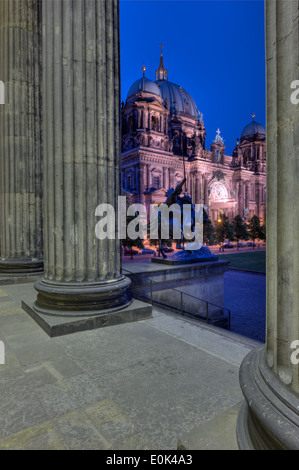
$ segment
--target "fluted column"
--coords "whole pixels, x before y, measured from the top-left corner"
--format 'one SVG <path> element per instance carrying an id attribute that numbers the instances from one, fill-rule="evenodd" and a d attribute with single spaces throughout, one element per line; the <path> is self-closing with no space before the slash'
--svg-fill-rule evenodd
<path id="1" fill-rule="evenodd" d="M 291 102 L 291 82 L 298 79 L 299 73 L 298 57 L 299 53 L 298 0 L 266 0 L 266 47 L 267 69 L 267 252 L 267 314 L 266 347 L 256 349 L 246 357 L 240 369 L 240 384 L 246 400 L 238 419 L 237 435 L 241 449 L 299 449 L 299 380 L 298 347 L 294 349 L 293 341 L 299 340 L 299 198 L 299 165 L 298 161 L 299 143 L 299 112 L 298 105 Z"/>
<path id="2" fill-rule="evenodd" d="M 41 135 L 40 124 L 40 33 L 39 27 L 40 3 L 36 0 L 12 0 L 0 2 L 0 68 L 1 78 L 5 85 L 5 104 L 0 106 L 0 270 L 0 274 L 15 275 L 41 272 L 43 268 L 42 217 L 41 201 L 42 197 Z"/>
<path id="3" fill-rule="evenodd" d="M 121 272 L 120 241 L 116 238 L 99 240 L 95 234 L 95 226 L 98 221 L 95 212 L 98 205 L 107 203 L 114 207 L 117 215 L 120 186 L 120 91 L 119 64 L 119 21 L 118 0 L 46 0 L 42 2 L 43 52 L 43 120 L 44 186 L 45 248 L 45 277 L 35 285 L 38 294 L 34 309 L 40 313 L 55 315 L 93 315 L 104 309 L 119 309 L 131 302 L 127 290 L 130 282 Z M 117 216 L 114 226 L 117 235 Z"/>

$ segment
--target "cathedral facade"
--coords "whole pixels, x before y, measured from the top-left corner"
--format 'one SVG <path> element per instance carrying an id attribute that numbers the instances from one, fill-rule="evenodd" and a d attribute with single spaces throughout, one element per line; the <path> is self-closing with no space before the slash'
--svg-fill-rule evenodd
<path id="1" fill-rule="evenodd" d="M 122 166 L 121 175 L 123 192 L 129 197 L 131 203 L 142 203 L 149 209 L 150 205 L 164 203 L 169 188 L 175 188 L 186 176 L 186 183 L 183 188 L 183 192 L 191 196 L 193 203 L 203 204 L 212 222 L 216 221 L 222 212 L 232 220 L 238 213 L 245 221 L 254 215 L 265 221 L 266 209 L 266 129 L 254 119 L 242 131 L 232 155 L 226 155 L 224 142 L 218 129 L 209 151 L 206 147 L 206 131 L 203 118 L 190 94 L 182 87 L 168 80 L 168 75 L 161 52 L 160 63 L 156 73 L 156 80 L 152 81 L 145 76 L 146 67 L 142 68 L 143 76 L 132 84 L 127 95 L 126 102 L 122 104 Z"/>

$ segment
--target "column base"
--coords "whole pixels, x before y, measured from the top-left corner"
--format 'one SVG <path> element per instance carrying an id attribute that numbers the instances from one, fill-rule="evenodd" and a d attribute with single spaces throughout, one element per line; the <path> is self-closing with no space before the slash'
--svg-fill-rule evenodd
<path id="1" fill-rule="evenodd" d="M 86 282 L 59 282 L 42 279 L 36 282 L 34 286 L 38 293 L 36 301 L 33 306 L 34 311 L 45 315 L 74 317 L 79 316 L 89 316 L 99 314 L 104 310 L 114 311 L 128 306 L 132 300 L 128 290 L 131 282 L 126 276 L 122 276 L 118 279 L 108 280 L 107 281 L 90 283 Z"/>
<path id="2" fill-rule="evenodd" d="M 18 259 L 0 258 L 0 274 L 7 276 L 11 276 L 32 275 L 37 275 L 43 273 L 44 267 L 44 263 L 43 259 L 25 258 Z"/>
<path id="3" fill-rule="evenodd" d="M 56 337 L 70 334 L 78 332 L 85 331 L 132 322 L 141 321 L 152 318 L 152 306 L 138 300 L 134 299 L 130 303 L 121 308 L 104 310 L 99 313 L 94 313 L 90 315 L 80 316 L 70 316 L 46 315 L 36 312 L 31 303 L 25 300 L 22 301 L 22 307 L 41 328 L 51 337 Z"/>
<path id="4" fill-rule="evenodd" d="M 255 349 L 246 356 L 241 365 L 240 370 L 240 385 L 246 401 L 244 403 L 238 415 L 237 428 L 237 438 L 240 450 L 299 450 L 299 422 L 298 395 L 280 381 L 278 377 L 271 370 L 266 363 L 265 358 L 265 347 Z"/>

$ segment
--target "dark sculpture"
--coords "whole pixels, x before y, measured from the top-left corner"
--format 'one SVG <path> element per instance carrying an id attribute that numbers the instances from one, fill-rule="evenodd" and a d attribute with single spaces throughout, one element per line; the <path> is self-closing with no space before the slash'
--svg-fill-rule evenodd
<path id="1" fill-rule="evenodd" d="M 178 229 L 177 224 L 179 219 L 180 227 L 179 226 L 180 238 L 177 242 L 177 248 L 181 249 L 181 244 L 183 240 L 184 226 L 185 224 L 189 226 L 191 232 L 194 232 L 196 219 L 195 208 L 190 196 L 186 195 L 180 196 L 183 187 L 186 181 L 185 177 L 175 189 L 169 189 L 166 194 L 167 198 L 164 204 L 169 207 L 176 203 L 180 211 L 180 218 L 173 217 L 173 213 L 170 211 L 168 221 L 163 221 L 161 212 L 158 210 L 158 227 L 159 251 L 164 259 L 167 258 L 165 251 L 167 240 L 162 238 L 162 226 L 163 222 L 169 223 L 169 239 L 174 240 L 175 231 Z M 207 246 L 202 245 L 196 238 L 194 233 L 194 240 L 188 243 L 187 248 L 171 255 L 170 259 L 174 261 L 190 261 L 206 259 L 216 260 L 219 258 L 212 254 Z M 188 220 L 186 216 L 183 212 L 183 206 L 186 204 L 191 205 L 191 210 L 188 214 Z M 203 207 L 203 224 L 208 220 L 208 215 Z"/>

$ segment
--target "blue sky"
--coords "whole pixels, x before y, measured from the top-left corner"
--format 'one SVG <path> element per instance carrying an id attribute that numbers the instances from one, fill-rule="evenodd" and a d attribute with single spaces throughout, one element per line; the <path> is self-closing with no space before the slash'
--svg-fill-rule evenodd
<path id="1" fill-rule="evenodd" d="M 252 113 L 256 114 L 255 120 L 265 125 L 265 57 L 264 34 L 264 0 L 120 0 L 121 75 L 122 83 L 122 98 L 125 102 L 127 92 L 131 84 L 142 75 L 141 66 L 145 64 L 147 77 L 154 80 L 156 70 L 159 64 L 160 50 L 159 43 L 163 44 L 164 63 L 168 71 L 168 79 L 184 87 L 194 99 L 199 110 L 203 113 L 207 136 L 207 144 L 208 150 L 219 126 L 226 145 L 226 153 L 231 154 L 235 145 L 236 138 L 240 136 L 242 130 L 251 120 Z"/>

